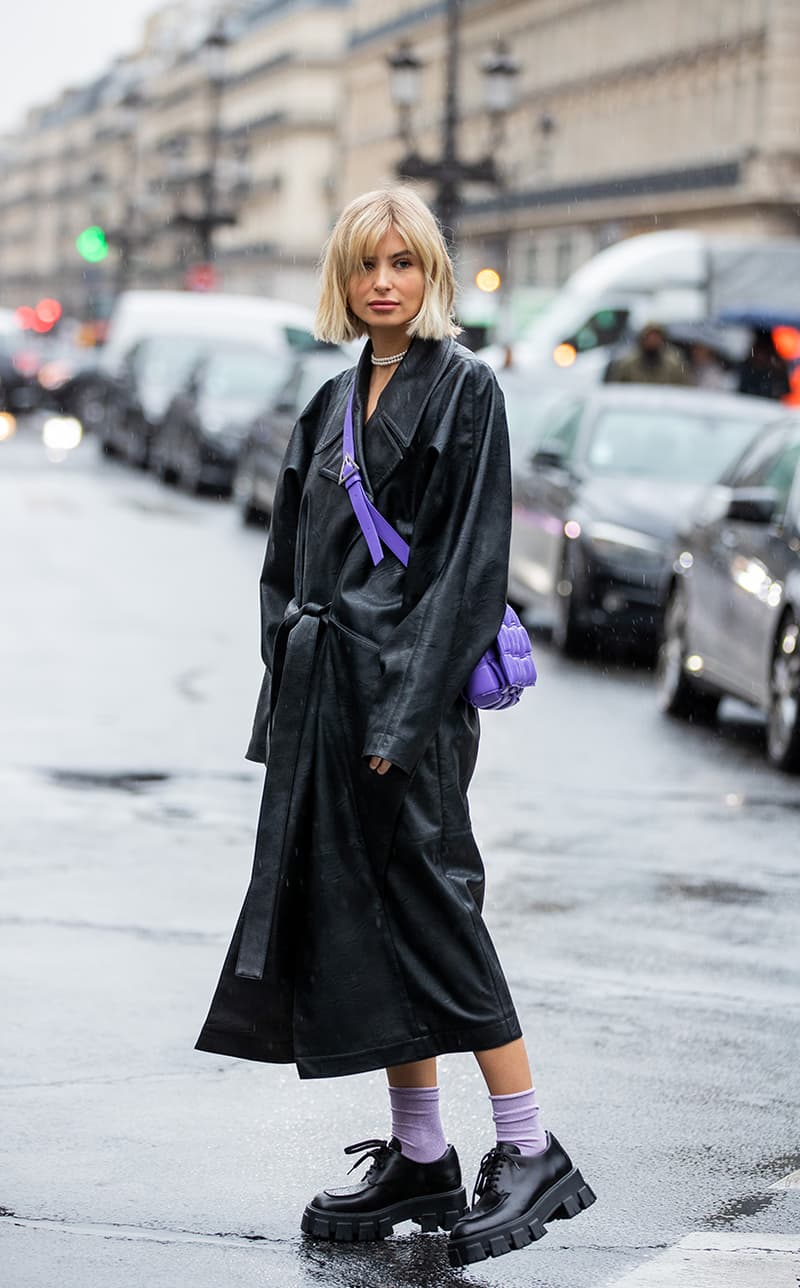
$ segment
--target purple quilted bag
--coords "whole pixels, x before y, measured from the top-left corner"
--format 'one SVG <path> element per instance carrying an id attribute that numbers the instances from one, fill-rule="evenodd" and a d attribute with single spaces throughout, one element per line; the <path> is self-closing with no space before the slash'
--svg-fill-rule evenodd
<path id="1" fill-rule="evenodd" d="M 536 683 L 537 675 L 528 634 L 514 610 L 507 604 L 503 621 L 494 644 L 482 657 L 474 669 L 463 691 L 464 698 L 476 708 L 500 710 L 515 705 L 522 695 L 523 689 Z M 381 514 L 366 495 L 355 456 L 352 410 L 354 393 L 354 385 L 350 392 L 345 416 L 343 440 L 343 457 L 339 481 L 346 489 L 357 520 L 365 538 L 374 564 L 378 564 L 383 558 L 383 542 L 407 566 L 410 547 Z"/>
<path id="2" fill-rule="evenodd" d="M 503 621 L 494 644 L 482 657 L 473 671 L 463 691 L 465 699 L 477 708 L 500 710 L 516 704 L 522 695 L 523 688 L 535 685 L 537 676 L 528 633 L 513 608 L 507 604 Z"/>

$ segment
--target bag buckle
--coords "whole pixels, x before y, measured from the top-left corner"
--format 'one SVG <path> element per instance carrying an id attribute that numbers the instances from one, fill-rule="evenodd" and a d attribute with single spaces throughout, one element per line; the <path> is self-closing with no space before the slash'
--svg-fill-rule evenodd
<path id="1" fill-rule="evenodd" d="M 343 459 L 338 480 L 339 485 L 346 484 L 349 479 L 355 474 L 359 474 L 359 468 L 357 463 L 349 453 L 345 453 Z"/>

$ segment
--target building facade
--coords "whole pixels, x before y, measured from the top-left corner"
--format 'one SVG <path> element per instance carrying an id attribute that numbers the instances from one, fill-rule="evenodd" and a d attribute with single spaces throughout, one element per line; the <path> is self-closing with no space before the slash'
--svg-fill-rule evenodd
<path id="1" fill-rule="evenodd" d="M 4 147 L 0 204 L 0 305 L 28 304 L 44 294 L 58 297 L 70 314 L 107 315 L 117 291 L 131 285 L 178 288 L 204 281 L 199 270 L 214 258 L 207 282 L 230 291 L 265 294 L 310 303 L 315 293 L 315 266 L 333 216 L 336 187 L 337 126 L 348 0 L 264 0 L 212 12 L 210 21 L 185 29 L 186 10 L 173 3 L 150 21 L 141 48 L 92 85 L 66 93 L 54 103 L 29 114 L 25 128 Z M 81 230 L 94 224 L 106 231 L 110 253 L 100 264 L 85 264 L 74 245 Z M 225 45 L 208 42 L 224 18 Z"/>
<path id="2" fill-rule="evenodd" d="M 313 300 L 316 259 L 335 213 L 353 194 L 396 179 L 397 164 L 410 147 L 432 162 L 440 157 L 447 43 L 446 0 L 234 0 L 225 5 L 174 0 L 151 19 L 141 47 L 90 86 L 68 92 L 35 113 L 2 149 L 0 203 L 0 305 L 28 304 L 36 294 L 56 294 L 73 312 L 102 311 L 124 284 L 180 286 L 210 252 L 203 225 L 212 217 L 215 271 L 222 288 Z M 800 225 L 800 3 L 789 0 L 460 0 L 458 155 L 465 161 L 494 158 L 504 186 L 468 184 L 462 190 L 457 242 L 463 311 L 477 310 L 477 293 L 469 287 L 479 267 L 497 267 L 520 320 L 542 292 L 552 290 L 595 251 L 633 233 L 678 227 L 796 237 Z M 519 64 L 514 100 L 499 140 L 485 111 L 483 63 L 501 42 Z M 419 101 L 409 112 L 404 140 L 390 93 L 388 59 L 402 44 L 422 61 Z M 85 265 L 76 254 L 75 236 L 94 222 L 108 229 L 110 252 L 103 264 Z M 205 37 L 222 16 L 230 39 L 222 71 L 209 68 Z M 422 193 L 435 201 L 436 184 L 421 184 Z"/>
<path id="3" fill-rule="evenodd" d="M 560 285 L 569 273 L 599 249 L 633 233 L 680 227 L 796 237 L 800 226 L 800 6 L 793 0 L 510 0 L 462 0 L 458 150 L 466 161 L 482 157 L 490 146 L 487 118 L 482 105 L 481 63 L 500 40 L 519 63 L 515 106 L 506 119 L 504 141 L 495 154 L 504 178 L 504 190 L 465 188 L 459 231 L 460 277 L 467 288 L 479 266 L 496 266 L 518 295 Z M 403 43 L 423 62 L 420 99 L 412 117 L 414 143 L 422 155 L 439 156 L 446 50 L 446 3 L 417 4 L 393 0 L 355 0 L 345 79 L 342 140 L 343 197 L 392 178 L 404 149 L 390 97 L 387 58 Z M 435 200 L 435 185 L 422 190 Z"/>

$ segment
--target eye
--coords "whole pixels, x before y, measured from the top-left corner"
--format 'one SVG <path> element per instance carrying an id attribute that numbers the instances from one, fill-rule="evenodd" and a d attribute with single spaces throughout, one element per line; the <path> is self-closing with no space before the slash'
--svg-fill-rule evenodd
<path id="1" fill-rule="evenodd" d="M 412 265 L 412 261 L 406 257 L 402 257 L 395 261 L 395 267 L 400 268 L 410 268 Z"/>
<path id="2" fill-rule="evenodd" d="M 362 270 L 366 272 L 372 271 L 374 267 L 374 261 L 369 259 L 364 259 L 362 262 Z"/>

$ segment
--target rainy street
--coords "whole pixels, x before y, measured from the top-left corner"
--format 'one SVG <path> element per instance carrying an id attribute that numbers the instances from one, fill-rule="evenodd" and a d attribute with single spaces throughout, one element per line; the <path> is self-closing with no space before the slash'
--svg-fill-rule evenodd
<path id="1" fill-rule="evenodd" d="M 63 462 L 49 460 L 32 421 L 0 448 L 3 613 L 0 618 L 2 1022 L 0 1065 L 0 1281 L 22 1288 L 175 1288 L 443 1288 L 458 1284 L 553 1287 L 792 1288 L 800 1281 L 800 1000 L 798 996 L 800 783 L 766 767 L 760 721 L 743 707 L 725 703 L 719 730 L 691 728 L 658 716 L 649 669 L 627 661 L 567 663 L 536 638 L 539 686 L 512 712 L 486 714 L 471 807 L 489 878 L 486 914 L 523 1021 L 545 1117 L 599 1196 L 596 1204 L 574 1221 L 554 1223 L 541 1244 L 460 1273 L 448 1268 L 444 1239 L 406 1226 L 383 1244 L 356 1248 L 308 1242 L 298 1229 L 305 1201 L 325 1184 L 346 1184 L 343 1146 L 388 1131 L 382 1075 L 299 1083 L 294 1070 L 201 1054 L 193 1049 L 248 878 L 262 776 L 243 756 L 259 681 L 257 586 L 265 534 L 242 527 L 236 507 L 164 487 L 152 477 L 104 460 L 90 437 Z M 489 1104 L 472 1060 L 449 1055 L 440 1064 L 445 1128 L 454 1132 L 468 1187 L 492 1138 Z"/>

